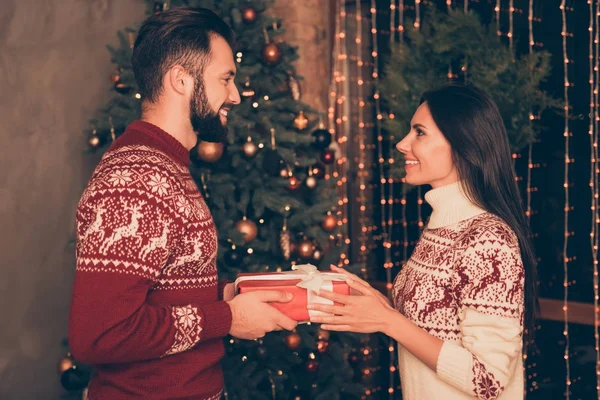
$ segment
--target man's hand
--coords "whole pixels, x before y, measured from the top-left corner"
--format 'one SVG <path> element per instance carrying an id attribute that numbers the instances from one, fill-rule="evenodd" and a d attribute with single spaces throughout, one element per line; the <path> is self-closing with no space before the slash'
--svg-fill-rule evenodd
<path id="1" fill-rule="evenodd" d="M 290 301 L 294 297 L 291 294 L 279 291 L 267 291 L 266 290 L 241 294 L 228 301 L 232 312 L 232 324 L 229 333 L 233 336 L 242 339 L 247 339 L 251 340 L 263 337 L 266 333 L 280 329 L 293 330 L 296 326 L 298 322 L 293 320 L 268 304 L 270 302 L 278 302 L 285 303 Z"/>
<path id="2" fill-rule="evenodd" d="M 223 300 L 227 302 L 231 301 L 235 296 L 234 287 L 234 283 L 229 283 L 225 285 L 223 292 Z"/>

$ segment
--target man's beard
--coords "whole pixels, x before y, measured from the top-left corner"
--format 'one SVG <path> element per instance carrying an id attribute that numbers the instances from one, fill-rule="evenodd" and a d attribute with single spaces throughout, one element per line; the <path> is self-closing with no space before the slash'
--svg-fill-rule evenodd
<path id="1" fill-rule="evenodd" d="M 218 111 L 215 113 L 210 107 L 202 79 L 202 77 L 197 77 L 194 92 L 190 101 L 190 120 L 193 130 L 197 133 L 199 140 L 210 142 L 226 142 L 228 129 L 221 121 L 220 115 Z M 226 104 L 222 104 L 226 109 L 231 108 Z"/>

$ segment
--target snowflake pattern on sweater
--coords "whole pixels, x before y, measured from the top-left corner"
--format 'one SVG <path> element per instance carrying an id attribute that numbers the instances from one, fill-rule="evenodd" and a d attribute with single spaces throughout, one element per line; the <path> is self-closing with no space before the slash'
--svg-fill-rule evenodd
<path id="1" fill-rule="evenodd" d="M 77 269 L 83 271 L 112 272 L 135 275 L 155 281 L 151 290 L 175 290 L 183 288 L 201 288 L 216 285 L 217 278 L 216 271 L 217 235 L 211 215 L 187 169 L 171 161 L 169 157 L 161 151 L 141 145 L 122 147 L 106 155 L 82 197 L 78 214 L 78 260 Z M 173 307 L 172 314 L 176 329 L 175 340 L 165 355 L 175 354 L 193 347 L 201 338 L 201 317 L 196 307 L 186 306 Z"/>
<path id="2" fill-rule="evenodd" d="M 103 156 L 79 202 L 76 219 L 77 223 L 76 271 L 69 320 L 69 346 L 78 361 L 94 366 L 95 373 L 89 382 L 89 398 L 108 398 L 119 400 L 131 397 L 157 399 L 168 391 L 170 397 L 184 399 L 214 399 L 223 390 L 223 376 L 220 363 L 225 351 L 222 338 L 229 332 L 232 317 L 230 307 L 222 297 L 225 282 L 218 282 L 216 270 L 218 240 L 215 225 L 209 210 L 189 171 L 189 151 L 174 137 L 156 126 L 144 121 L 134 121 Z"/>
<path id="3" fill-rule="evenodd" d="M 460 343 L 464 340 L 465 320 L 466 313 L 502 318 L 507 318 L 522 327 L 524 296 L 524 272 L 517 239 L 513 231 L 498 217 L 488 213 L 484 213 L 449 226 L 433 229 L 425 229 L 411 257 L 394 282 L 393 293 L 396 309 L 427 332 L 445 342 Z M 485 356 L 473 351 L 468 360 L 471 373 L 471 387 L 458 387 L 463 391 L 467 391 L 481 399 L 496 399 L 501 395 L 507 380 L 504 374 L 496 374 L 497 368 L 484 360 Z"/>
<path id="4" fill-rule="evenodd" d="M 157 150 L 140 145 L 123 147 L 107 155 L 82 197 L 78 214 L 78 231 L 81 239 L 78 244 L 79 268 L 84 269 L 98 261 L 99 256 L 117 257 L 121 263 L 116 265 L 109 260 L 102 269 L 106 271 L 123 272 L 158 280 L 151 290 L 164 290 L 185 288 L 200 288 L 214 285 L 216 280 L 216 269 L 217 237 L 212 218 L 205 202 L 188 172 L 185 168 L 171 161 L 167 155 Z M 174 237 L 183 237 L 182 243 L 172 241 Z M 147 267 L 156 264 L 156 269 Z"/>

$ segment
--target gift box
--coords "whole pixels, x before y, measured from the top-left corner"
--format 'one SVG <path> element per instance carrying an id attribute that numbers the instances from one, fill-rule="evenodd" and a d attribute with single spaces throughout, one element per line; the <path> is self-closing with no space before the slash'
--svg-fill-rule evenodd
<path id="1" fill-rule="evenodd" d="M 319 271 L 313 264 L 293 265 L 292 271 L 268 273 L 247 273 L 239 274 L 235 282 L 235 293 L 239 294 L 262 290 L 274 290 L 287 292 L 293 294 L 293 299 L 286 303 L 279 303 L 275 302 L 270 304 L 291 318 L 299 322 L 309 322 L 311 316 L 328 314 L 320 311 L 307 309 L 307 305 L 312 303 L 335 304 L 331 301 L 315 294 L 316 290 L 325 290 L 346 295 L 350 295 L 350 288 L 346 282 L 346 275 L 339 273 Z"/>

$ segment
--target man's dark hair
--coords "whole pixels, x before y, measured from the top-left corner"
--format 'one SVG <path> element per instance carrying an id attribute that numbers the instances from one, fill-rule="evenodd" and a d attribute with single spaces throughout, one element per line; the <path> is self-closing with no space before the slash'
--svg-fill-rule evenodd
<path id="1" fill-rule="evenodd" d="M 200 76 L 210 59 L 210 39 L 215 35 L 222 36 L 233 48 L 234 33 L 226 23 L 212 11 L 203 8 L 177 7 L 151 16 L 144 22 L 139 31 L 133 48 L 132 65 L 139 92 L 143 99 L 153 102 L 157 101 L 162 89 L 162 79 L 165 73 L 173 66 L 179 64 L 193 76 Z"/>

